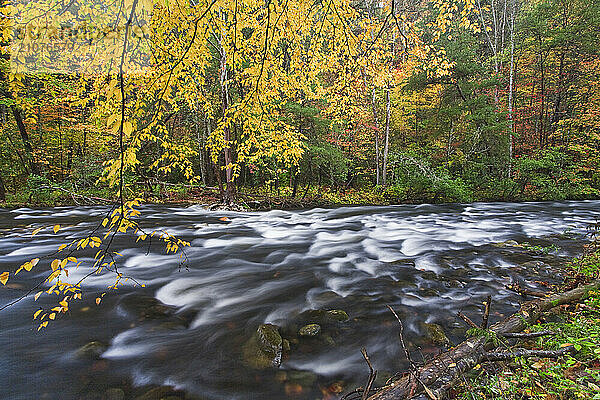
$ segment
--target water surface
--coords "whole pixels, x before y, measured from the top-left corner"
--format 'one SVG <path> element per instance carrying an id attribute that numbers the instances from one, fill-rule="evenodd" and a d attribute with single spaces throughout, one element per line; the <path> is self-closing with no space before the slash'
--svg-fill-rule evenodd
<path id="1" fill-rule="evenodd" d="M 539 282 L 557 283 L 563 278 L 559 266 L 579 251 L 586 226 L 600 216 L 599 201 L 521 204 L 493 203 L 376 207 L 354 207 L 253 213 L 209 212 L 200 207 L 144 206 L 141 222 L 148 229 L 164 229 L 192 243 L 186 250 L 188 262 L 182 265 L 178 256 L 166 255 L 159 245 L 145 246 L 125 237 L 114 241 L 114 249 L 122 254 L 121 270 L 147 285 L 143 288 L 124 287 L 106 295 L 98 307 L 93 299 L 115 280 L 111 275 L 94 275 L 84 282 L 84 301 L 72 304 L 70 312 L 39 333 L 31 316 L 38 306 L 31 297 L 0 313 L 0 378 L 6 399 L 98 399 L 106 388 L 123 387 L 130 398 L 142 392 L 147 385 L 172 385 L 202 399 L 248 399 L 325 398 L 339 387 L 349 390 L 363 384 L 369 374 L 359 349 L 365 346 L 381 376 L 405 368 L 398 342 L 398 324 L 385 306 L 392 305 L 404 321 L 405 335 L 417 359 L 430 357 L 441 349 L 426 338 L 423 323 L 438 323 L 454 344 L 464 339 L 464 327 L 455 315 L 460 310 L 479 321 L 481 303 L 489 293 L 493 295 L 493 322 L 514 311 L 523 299 L 503 287 L 514 279 L 533 288 L 541 288 Z M 0 210 L 0 271 L 12 271 L 24 261 L 52 253 L 61 243 L 85 236 L 107 212 L 103 207 Z M 279 369 L 255 370 L 243 364 L 241 348 L 261 323 L 275 323 L 293 342 Z M 316 340 L 297 339 L 294 334 L 303 311 L 314 309 L 344 309 L 351 320 L 329 328 Z M 18 297 L 43 278 L 42 262 L 30 273 L 19 274 L 9 287 L 0 287 L 0 306 Z M 82 360 L 76 356 L 77 349 L 94 339 L 109 345 L 99 361 Z M 34 228 L 56 224 L 63 226 L 57 236 L 47 229 L 31 237 Z M 510 240 L 531 243 L 529 249 L 494 244 Z M 71 273 L 74 279 L 89 272 L 84 266 Z M 52 299 L 43 297 L 38 302 L 42 306 L 52 305 Z M 167 307 L 157 309 L 153 298 Z"/>

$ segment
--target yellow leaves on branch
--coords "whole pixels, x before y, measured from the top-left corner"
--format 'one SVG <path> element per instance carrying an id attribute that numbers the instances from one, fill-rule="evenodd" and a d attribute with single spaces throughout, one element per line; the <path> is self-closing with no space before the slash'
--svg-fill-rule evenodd
<path id="1" fill-rule="evenodd" d="M 19 273 L 21 270 L 25 269 L 26 271 L 30 271 L 38 264 L 39 260 L 39 258 L 35 258 L 27 262 L 22 265 L 16 270 L 15 275 Z"/>
<path id="2" fill-rule="evenodd" d="M 2 272 L 4 273 L 0 274 L 0 283 L 5 286 L 9 278 L 9 272 Z"/>

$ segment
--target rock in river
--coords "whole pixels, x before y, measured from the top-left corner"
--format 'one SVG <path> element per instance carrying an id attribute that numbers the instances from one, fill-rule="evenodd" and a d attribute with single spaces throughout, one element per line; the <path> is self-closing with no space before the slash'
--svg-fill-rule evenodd
<path id="1" fill-rule="evenodd" d="M 277 326 L 270 324 L 264 324 L 259 326 L 257 330 L 249 340 L 243 347 L 242 352 L 243 359 L 245 364 L 253 368 L 259 369 L 263 369 L 271 367 L 279 367 L 281 363 L 282 353 L 282 338 L 278 331 Z"/>
<path id="2" fill-rule="evenodd" d="M 106 350 L 108 346 L 100 342 L 96 341 L 92 341 L 83 346 L 78 349 L 76 353 L 77 357 L 84 359 L 99 359 L 102 353 Z"/>
<path id="3" fill-rule="evenodd" d="M 423 327 L 425 328 L 426 333 L 426 337 L 434 344 L 440 346 L 448 345 L 450 342 L 440 325 L 433 323 L 423 323 Z"/>
<path id="4" fill-rule="evenodd" d="M 298 333 L 301 336 L 307 336 L 312 337 L 316 336 L 320 333 L 321 329 L 320 325 L 316 324 L 310 324 L 301 328 Z"/>

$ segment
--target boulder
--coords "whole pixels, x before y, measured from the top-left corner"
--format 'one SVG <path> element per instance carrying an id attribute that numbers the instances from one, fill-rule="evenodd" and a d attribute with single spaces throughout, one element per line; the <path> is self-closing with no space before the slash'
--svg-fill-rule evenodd
<path id="1" fill-rule="evenodd" d="M 249 366 L 256 369 L 265 369 L 271 367 L 279 367 L 281 363 L 283 343 L 282 338 L 278 331 L 278 327 L 271 324 L 264 324 L 259 326 L 257 330 L 242 348 L 242 355 L 244 363 Z"/>

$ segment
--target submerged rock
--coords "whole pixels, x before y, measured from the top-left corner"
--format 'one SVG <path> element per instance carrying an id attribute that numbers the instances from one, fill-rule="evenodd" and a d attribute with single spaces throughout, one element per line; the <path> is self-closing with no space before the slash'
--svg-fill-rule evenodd
<path id="1" fill-rule="evenodd" d="M 349 316 L 348 315 L 345 311 L 341 310 L 330 310 L 326 312 L 327 317 L 335 321 L 342 322 L 349 320 Z"/>
<path id="2" fill-rule="evenodd" d="M 79 348 L 76 353 L 77 357 L 85 359 L 99 359 L 102 354 L 108 347 L 107 345 L 102 343 L 98 341 L 92 341 Z"/>
<path id="3" fill-rule="evenodd" d="M 281 363 L 283 343 L 282 338 L 278 331 L 278 327 L 271 324 L 264 324 L 259 326 L 257 330 L 243 347 L 242 352 L 243 360 L 245 364 L 253 368 L 259 369 L 263 369 L 271 367 L 279 367 Z"/>
<path id="4" fill-rule="evenodd" d="M 317 375 L 310 371 L 292 370 L 287 372 L 287 380 L 292 383 L 300 385 L 303 387 L 310 387 L 314 384 L 317 379 Z"/>
<path id="5" fill-rule="evenodd" d="M 123 389 L 119 388 L 113 388 L 106 390 L 106 391 L 103 398 L 106 400 L 124 400 L 125 398 L 125 393 Z"/>
<path id="6" fill-rule="evenodd" d="M 431 323 L 422 323 L 423 327 L 425 328 L 425 332 L 426 336 L 433 344 L 441 346 L 448 345 L 450 342 L 448 338 L 439 324 Z"/>
<path id="7" fill-rule="evenodd" d="M 348 315 L 344 310 L 337 309 L 331 310 L 316 310 L 307 310 L 303 312 L 298 316 L 300 320 L 317 324 L 324 324 L 340 322 L 344 322 L 350 319 Z"/>
<path id="8" fill-rule="evenodd" d="M 135 398 L 135 400 L 161 400 L 168 399 L 181 399 L 185 397 L 185 395 L 182 391 L 176 390 L 172 387 L 168 386 L 160 386 L 162 387 L 157 387 L 148 391 L 142 395 Z"/>
<path id="9" fill-rule="evenodd" d="M 175 311 L 175 309 L 162 303 L 154 297 L 148 296 L 130 295 L 123 298 L 120 305 L 130 312 L 137 315 L 139 320 L 144 320 L 148 319 L 153 320 L 166 318 L 173 315 Z"/>
<path id="10" fill-rule="evenodd" d="M 301 336 L 307 336 L 312 337 L 316 336 L 320 333 L 321 329 L 321 326 L 317 324 L 310 324 L 301 328 L 298 333 Z"/>

